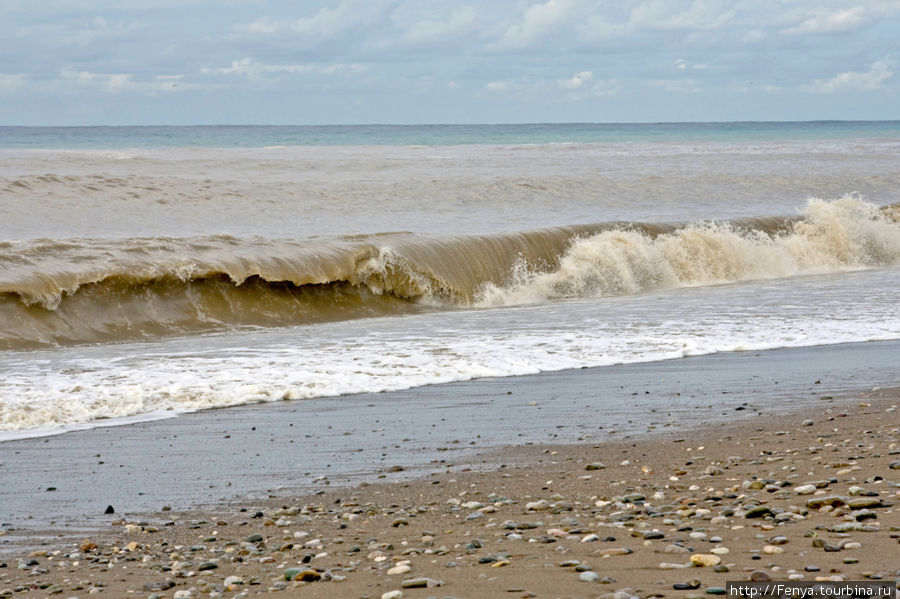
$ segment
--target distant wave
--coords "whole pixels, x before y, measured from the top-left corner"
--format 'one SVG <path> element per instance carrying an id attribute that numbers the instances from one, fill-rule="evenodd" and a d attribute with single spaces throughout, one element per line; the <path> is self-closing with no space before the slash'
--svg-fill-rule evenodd
<path id="1" fill-rule="evenodd" d="M 0 348 L 10 349 L 114 341 L 206 332 L 246 326 L 270 327 L 399 314 L 474 305 L 506 305 L 569 298 L 628 294 L 660 289 L 876 267 L 900 263 L 900 203 L 881 208 L 850 195 L 835 201 L 810 200 L 800 216 L 689 223 L 645 223 L 611 222 L 496 235 L 429 237 L 400 233 L 296 241 L 224 236 L 106 240 L 80 239 L 0 242 L 0 318 L 5 324 L 0 334 Z"/>

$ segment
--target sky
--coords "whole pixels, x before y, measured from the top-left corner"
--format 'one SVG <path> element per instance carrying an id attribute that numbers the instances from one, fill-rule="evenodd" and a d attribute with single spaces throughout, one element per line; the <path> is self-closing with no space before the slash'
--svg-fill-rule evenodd
<path id="1" fill-rule="evenodd" d="M 622 122 L 782 120 L 886 120 L 900 117 L 900 0 L 495 0 L 474 2 L 443 0 L 0 0 L 0 125 L 97 125 Z"/>

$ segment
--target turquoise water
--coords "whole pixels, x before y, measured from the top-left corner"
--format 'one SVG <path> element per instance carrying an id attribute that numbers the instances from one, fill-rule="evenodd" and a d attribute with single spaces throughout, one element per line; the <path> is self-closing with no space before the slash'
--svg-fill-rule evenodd
<path id="1" fill-rule="evenodd" d="M 573 123 L 565 124 L 475 125 L 363 125 L 341 126 L 137 126 L 107 127 L 0 127 L 0 149 L 101 149 L 191 147 L 242 148 L 275 146 L 410 145 L 436 146 L 470 144 L 618 143 L 627 142 L 742 141 L 817 140 L 862 138 L 879 139 L 900 137 L 900 121 L 813 121 L 803 122 L 662 123 L 622 124 Z"/>

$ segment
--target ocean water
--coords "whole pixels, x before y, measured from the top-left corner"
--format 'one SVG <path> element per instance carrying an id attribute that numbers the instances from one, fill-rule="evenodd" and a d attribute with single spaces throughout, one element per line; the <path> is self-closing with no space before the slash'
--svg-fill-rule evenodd
<path id="1" fill-rule="evenodd" d="M 0 440 L 179 414 L 206 408 L 397 389 L 482 377 L 501 377 L 572 368 L 675 359 L 698 354 L 900 339 L 900 122 L 824 122 L 612 125 L 0 128 Z"/>

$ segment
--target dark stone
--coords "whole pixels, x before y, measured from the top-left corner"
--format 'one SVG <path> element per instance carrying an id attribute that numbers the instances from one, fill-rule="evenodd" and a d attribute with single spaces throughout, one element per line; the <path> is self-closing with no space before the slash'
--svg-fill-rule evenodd
<path id="1" fill-rule="evenodd" d="M 108 505 L 104 513 L 105 514 L 113 514 L 116 512 L 115 511 L 112 505 Z"/>
<path id="2" fill-rule="evenodd" d="M 687 582 L 677 583 L 673 583 L 673 589 L 678 590 L 693 590 L 699 588 L 701 585 L 701 581 L 694 579 Z"/>

